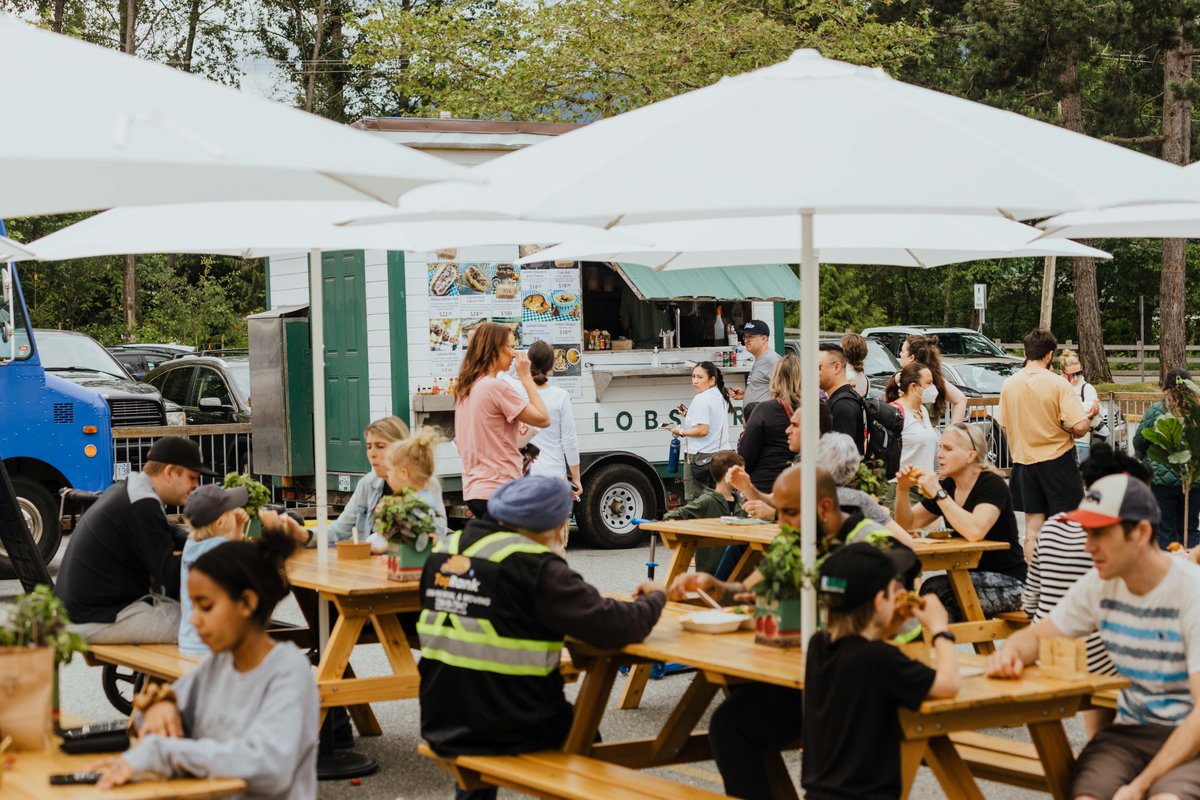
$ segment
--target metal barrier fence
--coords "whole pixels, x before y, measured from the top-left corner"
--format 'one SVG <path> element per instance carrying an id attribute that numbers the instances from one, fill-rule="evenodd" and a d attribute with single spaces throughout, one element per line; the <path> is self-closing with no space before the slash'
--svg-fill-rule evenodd
<path id="1" fill-rule="evenodd" d="M 1162 400 L 1161 393 L 1119 392 L 1110 392 L 1099 395 L 1101 406 L 1109 421 L 1109 442 L 1116 447 L 1124 447 L 1129 454 L 1134 452 L 1133 441 L 1138 425 L 1149 406 Z M 990 464 L 1006 472 L 1011 470 L 1012 462 L 1005 434 L 997 420 L 999 405 L 999 397 L 968 398 L 966 422 L 981 428 L 987 436 Z"/>

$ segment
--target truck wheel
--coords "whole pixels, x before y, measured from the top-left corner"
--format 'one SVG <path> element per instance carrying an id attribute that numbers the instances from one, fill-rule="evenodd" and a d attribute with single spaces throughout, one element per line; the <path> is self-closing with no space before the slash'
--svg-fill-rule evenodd
<path id="1" fill-rule="evenodd" d="M 41 484 L 26 477 L 12 476 L 11 481 L 20 511 L 42 557 L 44 563 L 49 564 L 56 554 L 61 540 L 62 534 L 57 505 L 51 493 Z M 4 548 L 0 545 L 0 578 L 15 578 L 16 574 Z"/>
<path id="2" fill-rule="evenodd" d="M 602 468 L 585 482 L 578 522 L 581 535 L 597 546 L 608 549 L 633 547 L 645 541 L 646 537 L 632 521 L 637 518 L 650 519 L 657 517 L 656 498 L 653 486 L 646 476 L 637 468 L 622 464 L 612 464 Z"/>

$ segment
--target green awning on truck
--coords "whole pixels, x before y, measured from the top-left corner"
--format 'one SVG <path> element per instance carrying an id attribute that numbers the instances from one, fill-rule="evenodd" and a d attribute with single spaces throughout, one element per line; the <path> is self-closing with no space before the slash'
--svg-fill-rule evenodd
<path id="1" fill-rule="evenodd" d="M 645 266 L 630 264 L 613 264 L 615 268 L 641 300 L 677 300 L 681 299 L 716 300 L 800 301 L 800 280 L 788 264 L 751 265 L 683 270 L 657 271 Z"/>

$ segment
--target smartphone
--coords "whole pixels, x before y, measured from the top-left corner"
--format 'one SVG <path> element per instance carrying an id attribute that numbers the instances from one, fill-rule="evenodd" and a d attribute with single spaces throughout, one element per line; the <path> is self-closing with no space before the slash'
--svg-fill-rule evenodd
<path id="1" fill-rule="evenodd" d="M 98 783 L 102 773 L 93 771 L 94 772 L 79 772 L 64 774 L 54 774 L 49 776 L 49 783 L 52 785 L 92 785 Z"/>

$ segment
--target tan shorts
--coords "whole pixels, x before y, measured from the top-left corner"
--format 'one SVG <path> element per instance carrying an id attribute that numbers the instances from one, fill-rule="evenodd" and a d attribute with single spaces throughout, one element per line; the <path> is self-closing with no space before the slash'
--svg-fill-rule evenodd
<path id="1" fill-rule="evenodd" d="M 1088 796 L 1109 799 L 1122 786 L 1134 779 L 1158 753 L 1175 728 L 1162 725 L 1119 725 L 1113 724 L 1099 732 L 1088 744 L 1080 755 L 1075 770 L 1072 791 L 1073 797 Z M 1200 757 L 1186 762 L 1166 773 L 1151 786 L 1145 797 L 1151 797 L 1157 794 L 1173 794 L 1181 798 L 1200 798 Z"/>

